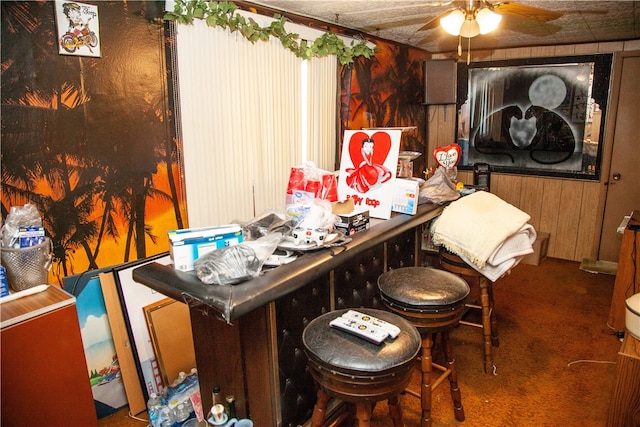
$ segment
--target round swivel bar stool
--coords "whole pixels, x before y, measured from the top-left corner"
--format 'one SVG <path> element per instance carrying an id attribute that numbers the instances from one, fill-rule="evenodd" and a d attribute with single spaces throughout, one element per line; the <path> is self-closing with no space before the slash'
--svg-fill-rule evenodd
<path id="1" fill-rule="evenodd" d="M 441 268 L 466 278 L 470 283 L 479 285 L 479 293 L 480 305 L 470 303 L 464 304 L 468 308 L 476 309 L 481 311 L 481 323 L 474 322 L 463 320 L 459 323 L 469 326 L 482 328 L 484 340 L 484 369 L 486 374 L 493 374 L 495 369 L 492 356 L 492 346 L 499 347 L 499 340 L 492 286 L 492 282 L 487 278 L 468 264 L 461 258 L 457 255 L 441 247 L 439 252 L 439 256 Z"/>
<path id="2" fill-rule="evenodd" d="M 422 412 L 421 427 L 432 426 L 431 412 L 432 392 L 446 377 L 449 381 L 455 417 L 459 422 L 465 419 L 457 377 L 455 360 L 449 338 L 449 331 L 458 324 L 464 311 L 464 302 L 470 291 L 468 284 L 462 279 L 454 274 L 441 270 L 428 267 L 403 267 L 386 272 L 378 277 L 378 286 L 382 300 L 388 310 L 409 320 L 422 334 L 422 350 L 421 363 L 422 381 L 420 394 L 407 390 L 409 393 L 421 398 L 421 406 Z M 439 333 L 447 366 L 441 366 L 432 361 L 432 346 Z M 442 372 L 438 377 L 432 378 L 433 367 Z"/>
<path id="3" fill-rule="evenodd" d="M 360 337 L 330 326 L 332 320 L 344 314 L 347 310 L 337 310 L 321 315 L 310 322 L 304 329 L 302 339 L 311 374 L 318 386 L 317 398 L 312 417 L 312 427 L 320 427 L 325 420 L 328 403 L 330 397 L 355 404 L 358 427 L 369 427 L 374 403 L 387 399 L 394 427 L 404 427 L 398 397 L 406 388 L 410 381 L 412 369 L 421 347 L 421 338 L 419 332 L 411 323 L 399 316 L 383 310 L 362 308 L 356 310 L 400 327 L 400 334 L 394 339 L 388 338 L 380 344 L 370 342 Z"/>

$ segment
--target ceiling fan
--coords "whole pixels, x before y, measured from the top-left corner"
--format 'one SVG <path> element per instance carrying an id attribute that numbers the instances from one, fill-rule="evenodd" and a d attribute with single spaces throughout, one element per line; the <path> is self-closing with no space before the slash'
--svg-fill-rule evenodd
<path id="1" fill-rule="evenodd" d="M 432 19 L 417 31 L 422 31 L 434 29 L 439 25 L 448 33 L 459 37 L 458 50 L 459 57 L 462 53 L 461 41 L 462 37 L 467 38 L 469 46 L 471 38 L 494 31 L 499 25 L 503 14 L 516 16 L 522 18 L 531 19 L 541 22 L 547 22 L 555 20 L 563 16 L 563 13 L 552 11 L 508 1 L 502 2 L 491 2 L 487 0 L 469 0 L 465 1 L 450 1 L 430 3 L 429 6 L 444 6 L 453 5 L 453 7 Z M 470 62 L 470 52 L 466 61 Z"/>
<path id="2" fill-rule="evenodd" d="M 471 38 L 481 34 L 485 34 L 496 28 L 503 14 L 511 15 L 541 22 L 547 22 L 555 20 L 563 16 L 563 13 L 539 8 L 508 1 L 502 2 L 491 2 L 487 0 L 470 0 L 466 1 L 450 1 L 430 3 L 429 6 L 442 6 L 453 5 L 454 7 L 442 13 L 426 23 L 423 27 L 419 28 L 418 31 L 423 31 L 435 28 L 440 24 L 444 26 L 441 19 L 449 19 L 451 30 L 456 28 L 454 24 L 459 23 L 458 35 L 464 32 L 463 37 Z M 493 25 L 483 28 L 488 23 Z"/>

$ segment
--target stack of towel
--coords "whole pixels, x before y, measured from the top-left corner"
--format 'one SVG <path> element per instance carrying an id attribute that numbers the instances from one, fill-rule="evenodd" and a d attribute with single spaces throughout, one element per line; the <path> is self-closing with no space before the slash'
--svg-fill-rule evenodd
<path id="1" fill-rule="evenodd" d="M 533 244 L 536 238 L 536 230 L 527 222 L 531 219 L 529 215 L 489 192 L 478 191 L 453 202 L 445 208 L 432 227 L 432 240 L 434 244 L 443 246 L 448 250 L 456 254 L 471 266 L 490 280 L 495 281 L 520 262 L 521 258 L 533 252 Z"/>

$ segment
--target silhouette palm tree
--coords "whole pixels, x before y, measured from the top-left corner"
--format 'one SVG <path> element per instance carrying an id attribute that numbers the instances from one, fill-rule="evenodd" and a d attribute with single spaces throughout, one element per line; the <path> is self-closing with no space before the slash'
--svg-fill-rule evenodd
<path id="1" fill-rule="evenodd" d="M 351 67 L 345 66 L 341 68 L 341 124 L 344 129 L 356 129 L 362 127 L 384 127 L 415 126 L 419 129 L 417 133 L 410 133 L 403 137 L 401 149 L 422 152 L 426 151 L 426 138 L 424 134 L 427 126 L 422 98 L 422 59 L 412 59 L 412 56 L 420 56 L 406 46 L 394 46 L 380 41 L 376 57 L 370 60 L 356 59 Z M 421 171 L 424 160 L 423 158 L 416 161 L 417 168 Z"/>
<path id="2" fill-rule="evenodd" d="M 99 60 L 57 55 L 49 42 L 56 39 L 54 32 L 53 8 L 50 3 L 24 2 L 2 2 L 2 179 L 3 183 L 2 213 L 5 218 L 10 206 L 32 202 L 38 207 L 48 234 L 54 243 L 54 260 L 59 278 L 73 273 L 75 264 L 88 264 L 89 269 L 99 268 L 97 259 L 105 239 L 119 242 L 119 228 L 127 230 L 123 255 L 123 261 L 130 260 L 130 246 L 134 241 L 137 258 L 147 257 L 146 238 L 157 243 L 157 237 L 144 221 L 149 200 L 172 204 L 177 224 L 183 227 L 178 188 L 172 172 L 176 165 L 177 150 L 168 119 L 170 115 L 165 82 L 148 87 L 141 93 L 133 93 L 129 102 L 131 110 L 124 108 L 114 113 L 108 108 L 117 102 L 105 87 L 102 72 L 117 73 L 113 63 L 105 58 Z M 158 167 L 165 162 L 171 195 L 155 188 Z M 111 13 L 121 16 L 129 5 L 123 4 L 101 9 L 101 17 Z M 146 49 L 159 48 L 157 36 Z M 150 28 L 143 20 L 139 27 L 147 34 Z M 136 26 L 129 22 L 121 22 L 130 30 Z M 127 75 L 129 81 L 147 77 Z M 162 27 L 157 25 L 158 34 L 162 34 Z M 141 86 L 135 80 L 131 87 Z M 176 228 L 173 223 L 166 228 Z"/>

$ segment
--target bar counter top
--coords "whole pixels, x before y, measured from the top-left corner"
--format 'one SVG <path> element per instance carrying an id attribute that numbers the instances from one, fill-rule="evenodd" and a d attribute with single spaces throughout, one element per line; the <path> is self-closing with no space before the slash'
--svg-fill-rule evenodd
<path id="1" fill-rule="evenodd" d="M 172 265 L 166 266 L 156 263 L 152 263 L 133 269 L 133 279 L 169 297 L 186 303 L 193 307 L 202 304 L 212 307 L 226 323 L 230 323 L 257 308 L 265 305 L 307 284 L 367 250 L 393 237 L 422 224 L 439 215 L 442 209 L 440 205 L 424 204 L 419 206 L 415 216 L 393 213 L 389 220 L 371 220 L 371 228 L 351 236 L 352 240 L 344 246 L 320 249 L 316 251 L 306 252 L 293 262 L 265 271 L 259 276 L 248 281 L 233 285 L 208 285 L 200 281 L 194 272 L 185 272 L 174 269 Z"/>

